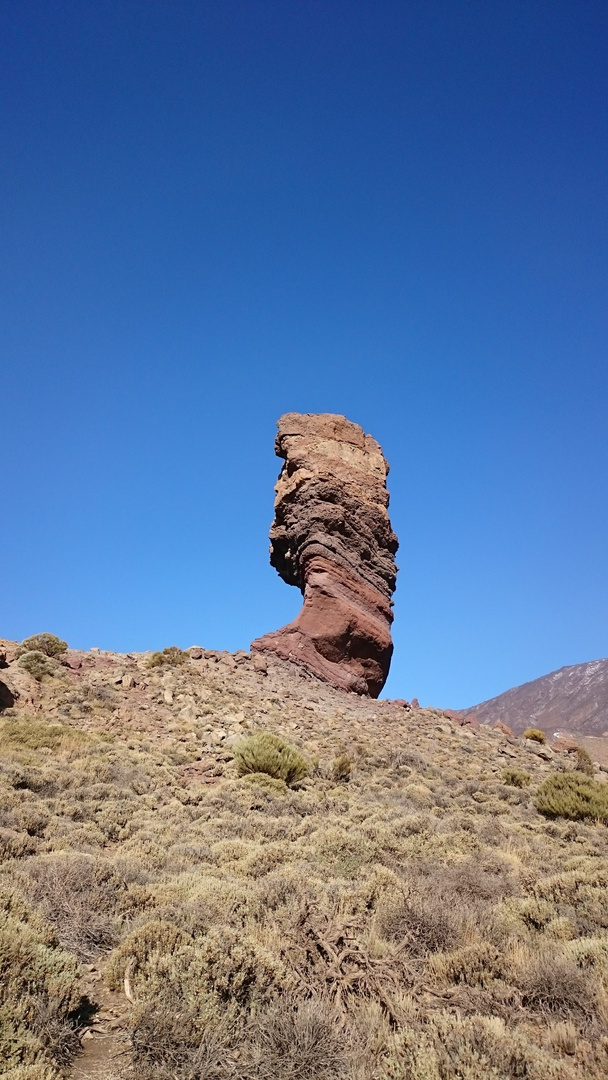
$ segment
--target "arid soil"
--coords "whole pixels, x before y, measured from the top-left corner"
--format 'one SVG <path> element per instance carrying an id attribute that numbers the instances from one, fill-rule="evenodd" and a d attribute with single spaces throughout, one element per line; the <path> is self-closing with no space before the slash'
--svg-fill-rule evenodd
<path id="1" fill-rule="evenodd" d="M 18 664 L 15 642 L 0 642 L 7 659 L 0 676 L 12 700 L 0 717 L 0 900 L 6 921 L 0 948 L 4 993 L 0 1006 L 0 1051 L 9 1080 L 122 1080 L 289 1080 L 340 1077 L 356 1080 L 598 1079 L 608 1075 L 608 834 L 605 825 L 545 818 L 534 809 L 534 793 L 548 775 L 573 768 L 569 755 L 486 727 L 461 726 L 438 711 L 365 698 L 330 687 L 297 666 L 272 656 L 218 653 L 201 649 L 150 667 L 151 656 L 69 651 L 38 681 Z M 257 730 L 281 734 L 308 759 L 309 775 L 295 789 L 261 774 L 238 778 L 233 752 L 243 739 Z"/>

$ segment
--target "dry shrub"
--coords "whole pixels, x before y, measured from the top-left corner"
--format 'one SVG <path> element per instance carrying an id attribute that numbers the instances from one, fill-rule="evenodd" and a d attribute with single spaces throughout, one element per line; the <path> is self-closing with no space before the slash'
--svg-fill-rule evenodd
<path id="1" fill-rule="evenodd" d="M 308 1000 L 285 1000 L 262 1013 L 254 1028 L 252 1043 L 248 1049 L 240 1076 L 248 1080 L 332 1080 L 345 1076 L 346 1066 L 344 1019 L 328 998 L 314 997 Z"/>
<path id="2" fill-rule="evenodd" d="M 91 960 L 103 949 L 111 947 L 115 939 L 115 912 L 119 895 L 124 887 L 122 880 L 109 862 L 86 855 L 62 853 L 33 859 L 24 867 L 26 892 L 44 913 L 45 917 L 56 927 L 59 942 L 82 960 Z"/>
<path id="3" fill-rule="evenodd" d="M 40 1075 L 47 1069 L 53 1075 L 53 1064 L 67 1064 L 75 1049 L 70 1014 L 79 1002 L 79 970 L 75 959 L 57 945 L 50 930 L 16 893 L 5 892 L 0 899 L 0 1061 L 3 1067 L 2 1076 L 6 1076 L 9 1069 L 29 1065 L 39 1067 Z"/>
<path id="4" fill-rule="evenodd" d="M 91 746 L 95 740 L 87 733 L 62 723 L 41 721 L 30 716 L 19 715 L 14 718 L 3 720 L 0 730 L 3 747 L 18 750 L 33 750 L 48 749 L 68 756 Z"/>
<path id="5" fill-rule="evenodd" d="M 522 789 L 530 784 L 531 778 L 530 773 L 512 768 L 508 768 L 503 771 L 502 776 L 503 783 L 508 786 L 512 786 L 517 788 Z"/>
<path id="6" fill-rule="evenodd" d="M 147 663 L 149 667 L 168 666 L 178 666 L 184 664 L 190 655 L 176 646 L 169 646 L 160 651 L 153 652 Z"/>
<path id="7" fill-rule="evenodd" d="M 32 1029 L 40 1039 L 46 1052 L 56 1064 L 64 1068 L 70 1065 L 80 1052 L 82 1048 L 76 1025 L 76 1020 L 58 1013 L 54 1004 L 37 1002 L 34 1009 L 31 1024 Z"/>
<path id="8" fill-rule="evenodd" d="M 28 1064 L 6 1069 L 2 1075 L 4 1080 L 63 1080 L 63 1076 L 54 1068 L 50 1066 L 42 1064 Z"/>
<path id="9" fill-rule="evenodd" d="M 236 747 L 234 756 L 238 774 L 243 777 L 247 774 L 264 773 L 276 779 L 283 780 L 290 788 L 308 776 L 308 764 L 300 752 L 280 737 L 268 732 L 261 732 L 247 738 Z"/>
<path id="10" fill-rule="evenodd" d="M 43 678 L 52 676 L 56 673 L 57 669 L 56 665 L 49 658 L 46 654 L 39 650 L 34 650 L 23 653 L 18 660 L 19 665 L 31 675 L 35 679 L 40 682 Z"/>
<path id="11" fill-rule="evenodd" d="M 333 760 L 331 773 L 332 779 L 337 783 L 345 783 L 350 781 L 352 772 L 352 762 L 348 755 L 340 755 Z"/>
<path id="12" fill-rule="evenodd" d="M 430 892 L 426 895 L 422 894 L 389 899 L 379 909 L 377 919 L 378 930 L 385 939 L 405 944 L 409 952 L 415 955 L 425 955 L 432 952 L 448 950 L 458 944 L 467 933 L 470 923 L 466 907 L 460 902 L 446 903 L 445 898 Z"/>
<path id="13" fill-rule="evenodd" d="M 244 780 L 259 787 L 270 795 L 282 795 L 286 794 L 288 789 L 285 781 L 274 777 L 265 772 L 252 772 L 243 776 Z"/>
<path id="14" fill-rule="evenodd" d="M 244 1007 L 269 1000 L 280 990 L 290 985 L 287 974 L 282 964 L 265 948 L 244 932 L 227 926 L 212 928 L 201 937 L 193 937 L 170 923 L 156 921 L 139 928 L 129 935 L 111 957 L 105 972 L 107 982 L 112 988 L 119 989 L 127 976 L 137 1001 L 153 1000 L 169 993 L 177 999 L 195 1001 L 207 1010 L 211 1000 Z"/>
<path id="15" fill-rule="evenodd" d="M 196 1012 L 183 1001 L 158 999 L 137 1006 L 133 1017 L 131 1037 L 135 1080 L 229 1080 L 237 1075 L 234 1069 L 233 1051 L 239 1029 L 231 1016 L 207 1016 L 203 1022 Z"/>
<path id="16" fill-rule="evenodd" d="M 534 799 L 534 804 L 540 813 L 550 818 L 563 817 L 572 820 L 589 820 L 608 824 L 608 785 L 598 782 L 581 772 L 576 771 L 569 773 L 557 773 L 547 778 L 540 786 Z"/>
<path id="17" fill-rule="evenodd" d="M 521 946 L 515 949 L 511 978 L 521 991 L 523 1005 L 531 1010 L 569 1020 L 576 1019 L 580 1022 L 587 1022 L 592 1017 L 597 1016 L 601 995 L 597 977 L 592 972 L 581 969 L 566 953 L 546 947 L 527 949 Z"/>
<path id="18" fill-rule="evenodd" d="M 60 639 L 57 636 L 47 632 L 43 632 L 29 637 L 23 640 L 17 651 L 17 655 L 21 656 L 26 653 L 33 651 L 39 652 L 49 657 L 56 657 L 66 652 L 68 647 L 67 642 Z"/>
<path id="19" fill-rule="evenodd" d="M 403 1080 L 497 1080 L 515 1080 L 520 1077 L 529 1080 L 572 1080 L 572 1074 L 565 1071 L 562 1065 L 526 1038 L 523 1032 L 510 1030 L 501 1018 L 478 1016 L 463 1017 L 445 1012 L 432 1013 L 422 1031 L 414 1029 L 405 1032 L 398 1041 L 400 1070 L 396 1067 L 390 1075 Z"/>
<path id="20" fill-rule="evenodd" d="M 593 761 L 587 750 L 582 747 L 577 747 L 575 754 L 576 766 L 576 770 L 588 776 L 593 777 L 594 773 L 594 768 Z"/>
<path id="21" fill-rule="evenodd" d="M 464 946 L 452 952 L 436 954 L 430 958 L 429 969 L 436 979 L 441 982 L 484 987 L 501 974 L 500 953 L 496 947 L 486 942 L 482 942 Z"/>
<path id="22" fill-rule="evenodd" d="M 523 736 L 526 739 L 542 744 L 546 743 L 546 736 L 545 732 L 537 728 L 529 728 L 524 731 Z"/>
<path id="23" fill-rule="evenodd" d="M 571 1021 L 567 1020 L 551 1024 L 548 1030 L 545 1041 L 547 1046 L 555 1052 L 572 1056 L 577 1052 L 579 1040 L 579 1031 Z"/>

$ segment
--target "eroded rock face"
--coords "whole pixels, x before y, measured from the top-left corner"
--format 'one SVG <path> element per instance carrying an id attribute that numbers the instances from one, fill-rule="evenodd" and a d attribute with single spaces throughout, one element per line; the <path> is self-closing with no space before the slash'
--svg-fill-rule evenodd
<path id="1" fill-rule="evenodd" d="M 299 586 L 305 599 L 302 610 L 292 623 L 251 643 L 253 651 L 273 653 L 303 665 L 319 677 L 338 687 L 377 697 L 386 681 L 392 653 L 392 602 L 397 570 L 394 557 L 399 545 L 390 525 L 386 484 L 388 466 L 379 444 L 356 424 L 337 414 L 287 414 L 280 418 L 275 450 L 285 461 L 276 486 L 275 517 L 270 534 L 270 560 L 286 583 Z"/>

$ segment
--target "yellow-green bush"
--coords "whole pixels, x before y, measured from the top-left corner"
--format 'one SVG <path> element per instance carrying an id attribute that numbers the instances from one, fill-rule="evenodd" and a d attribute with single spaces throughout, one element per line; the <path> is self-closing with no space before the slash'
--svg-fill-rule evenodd
<path id="1" fill-rule="evenodd" d="M 169 922 L 157 921 L 146 924 L 131 933 L 111 957 L 106 969 L 106 980 L 113 989 L 122 988 L 126 976 L 136 1001 L 153 1000 L 167 996 L 190 1003 L 202 1016 L 214 1009 L 214 1002 L 243 1007 L 270 1000 L 278 991 L 289 987 L 290 981 L 282 962 L 245 932 L 228 926 L 213 927 L 203 936 L 192 936 Z"/>
<path id="2" fill-rule="evenodd" d="M 40 650 L 33 650 L 22 653 L 18 661 L 19 665 L 23 668 L 39 682 L 46 676 L 51 676 L 55 673 L 57 669 L 47 655 Z"/>
<path id="3" fill-rule="evenodd" d="M 188 658 L 188 654 L 176 646 L 169 646 L 160 651 L 153 652 L 148 661 L 148 666 L 152 667 L 163 666 L 178 666 L 184 663 Z"/>
<path id="4" fill-rule="evenodd" d="M 55 657 L 60 655 L 67 651 L 68 646 L 66 641 L 61 640 L 57 636 L 47 632 L 43 632 L 29 637 L 23 640 L 18 650 L 18 655 L 33 651 L 40 652 L 49 657 Z"/>
<path id="5" fill-rule="evenodd" d="M 301 753 L 279 736 L 266 732 L 261 732 L 247 738 L 236 747 L 234 757 L 239 777 L 255 773 L 264 773 L 276 779 L 282 780 L 290 787 L 304 779 L 308 774 L 308 764 Z"/>
<path id="6" fill-rule="evenodd" d="M 332 764 L 332 779 L 339 783 L 345 783 L 350 781 L 352 770 L 352 763 L 348 755 L 343 754 L 335 758 Z"/>
<path id="7" fill-rule="evenodd" d="M 540 786 L 534 799 L 534 804 L 539 812 L 548 817 L 563 817 L 572 820 L 590 820 L 608 824 L 608 786 L 598 782 L 581 772 L 576 771 L 571 773 L 557 773 L 547 778 Z"/>
<path id="8" fill-rule="evenodd" d="M 502 775 L 503 783 L 506 785 L 515 787 L 521 789 L 529 785 L 531 778 L 530 774 L 522 770 L 518 770 L 513 768 L 508 768 L 503 771 Z"/>
<path id="9" fill-rule="evenodd" d="M 542 744 L 546 743 L 546 736 L 545 732 L 537 728 L 529 728 L 524 731 L 523 736 L 526 739 Z"/>
<path id="10" fill-rule="evenodd" d="M 65 1063 L 74 1049 L 74 1033 L 68 1022 L 69 1014 L 79 1002 L 79 968 L 75 959 L 58 946 L 49 927 L 29 909 L 17 894 L 5 891 L 0 900 L 0 1061 L 6 1070 L 23 1066 L 39 1066 L 39 1076 L 45 1076 L 45 1068 L 51 1077 L 55 1075 L 53 1065 Z"/>

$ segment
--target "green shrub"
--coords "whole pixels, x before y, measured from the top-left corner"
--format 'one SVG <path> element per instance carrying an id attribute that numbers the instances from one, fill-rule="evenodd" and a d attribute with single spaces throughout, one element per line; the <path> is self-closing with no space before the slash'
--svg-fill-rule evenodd
<path id="1" fill-rule="evenodd" d="M 39 652 L 49 657 L 56 657 L 66 652 L 68 647 L 66 641 L 61 640 L 55 635 L 46 632 L 37 634 L 23 640 L 18 651 L 18 656 L 33 651 Z"/>
<path id="2" fill-rule="evenodd" d="M 525 787 L 530 783 L 531 779 L 530 773 L 512 768 L 508 768 L 503 771 L 502 775 L 503 783 L 506 785 L 515 787 L 520 789 Z"/>
<path id="3" fill-rule="evenodd" d="M 33 650 L 21 654 L 18 663 L 23 668 L 39 682 L 46 676 L 52 676 L 56 669 L 46 654 L 39 650 Z"/>
<path id="4" fill-rule="evenodd" d="M 344 783 L 350 781 L 352 770 L 352 763 L 350 759 L 347 755 L 341 755 L 336 757 L 332 766 L 332 778 L 334 781 Z"/>
<path id="5" fill-rule="evenodd" d="M 267 732 L 262 732 L 251 736 L 238 745 L 235 750 L 235 759 L 238 775 L 243 776 L 253 773 L 264 773 L 276 779 L 282 780 L 289 786 L 293 786 L 308 775 L 308 765 L 301 753 L 280 737 Z"/>
<path id="6" fill-rule="evenodd" d="M 546 743 L 546 736 L 545 732 L 540 729 L 536 728 L 529 728 L 524 731 L 523 736 L 525 738 L 542 744 Z"/>
<path id="7" fill-rule="evenodd" d="M 577 771 L 581 772 L 588 776 L 592 777 L 594 774 L 594 767 L 592 759 L 588 752 L 583 747 L 578 747 L 576 751 L 576 767 Z"/>
<path id="8" fill-rule="evenodd" d="M 176 646 L 170 646 L 161 651 L 153 652 L 148 662 L 148 666 L 152 667 L 168 665 L 175 666 L 183 664 L 188 658 L 188 654 Z"/>
<path id="9" fill-rule="evenodd" d="M 549 777 L 540 785 L 534 800 L 537 811 L 548 817 L 562 817 L 574 820 L 592 820 L 608 824 L 608 785 L 595 781 L 583 773 L 578 771 L 570 773 L 558 773 Z"/>

